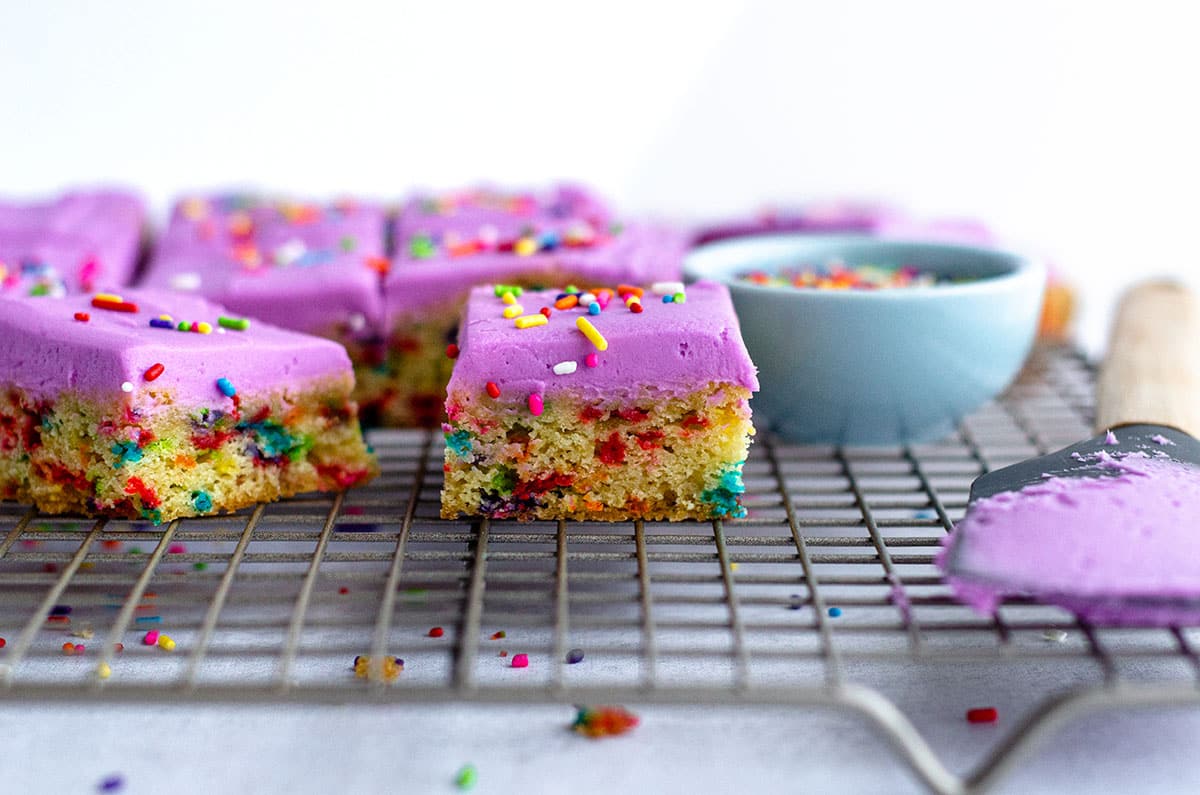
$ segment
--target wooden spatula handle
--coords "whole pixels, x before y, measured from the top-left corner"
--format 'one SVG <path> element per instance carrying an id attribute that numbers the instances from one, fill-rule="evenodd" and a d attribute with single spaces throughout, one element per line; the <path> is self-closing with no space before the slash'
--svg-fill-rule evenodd
<path id="1" fill-rule="evenodd" d="M 1097 387 L 1096 431 L 1101 431 L 1127 424 L 1140 423 L 1168 425 L 1194 436 L 1200 436 L 1200 314 L 1195 295 L 1183 285 L 1174 282 L 1152 281 L 1134 286 L 1121 297 L 1111 332 L 1106 359 L 1100 371 Z"/>

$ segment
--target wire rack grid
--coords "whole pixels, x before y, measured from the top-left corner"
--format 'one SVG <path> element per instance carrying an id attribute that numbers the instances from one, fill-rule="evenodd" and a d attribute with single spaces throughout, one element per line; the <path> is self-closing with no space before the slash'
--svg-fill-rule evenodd
<path id="1" fill-rule="evenodd" d="M 938 545 L 965 508 L 970 484 L 980 473 L 1076 442 L 1089 434 L 1093 374 L 1076 352 L 1040 349 L 1008 394 L 964 421 L 957 434 L 932 445 L 880 448 L 799 447 L 760 436 L 745 467 L 747 518 L 706 524 L 447 521 L 438 518 L 442 447 L 439 437 L 425 432 L 376 432 L 372 437 L 384 474 L 367 488 L 262 505 L 236 516 L 181 520 L 163 526 L 47 517 L 12 502 L 0 506 L 0 698 L 39 701 L 199 700 L 384 702 L 445 700 L 580 703 L 789 704 L 854 711 L 881 732 L 929 789 L 943 793 L 983 791 L 1028 753 L 1037 740 L 1082 713 L 1115 706 L 1200 704 L 1200 630 L 1106 630 L 1085 625 L 1059 609 L 1010 599 L 989 618 L 955 603 L 933 564 Z M 932 680 L 952 674 L 1021 677 L 1023 671 L 1082 664 L 1096 673 L 1084 686 L 1046 695 L 967 776 L 951 773 L 881 683 L 894 664 L 927 666 Z M 172 652 L 145 642 L 153 630 L 176 642 Z M 401 658 L 402 673 L 385 677 L 382 660 Z M 517 653 L 528 655 L 527 669 L 511 665 Z M 565 663 L 575 649 L 585 654 L 582 663 Z M 358 654 L 373 662 L 354 668 Z"/>

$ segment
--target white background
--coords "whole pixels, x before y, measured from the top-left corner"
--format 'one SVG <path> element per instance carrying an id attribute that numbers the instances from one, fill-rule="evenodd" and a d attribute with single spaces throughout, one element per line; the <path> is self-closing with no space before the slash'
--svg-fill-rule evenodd
<path id="1" fill-rule="evenodd" d="M 41 192 L 75 183 L 118 179 L 144 189 L 160 213 L 180 189 L 240 184 L 318 195 L 349 191 L 392 200 L 414 186 L 453 186 L 483 178 L 519 184 L 573 176 L 593 183 L 629 208 L 682 217 L 751 211 L 766 202 L 851 195 L 894 199 L 920 212 L 980 215 L 1015 243 L 1035 246 L 1084 286 L 1084 336 L 1090 348 L 1101 342 L 1108 304 L 1120 284 L 1140 274 L 1188 272 L 1200 174 L 1195 15 L 1187 3 L 859 1 L 704 4 L 696 2 L 357 2 L 4 2 L 0 17 L 0 193 Z"/>
<path id="2" fill-rule="evenodd" d="M 1142 274 L 1189 274 L 1197 209 L 1200 51 L 1190 10 L 1184 3 L 957 2 L 693 3 L 333 2 L 305 3 L 35 2 L 0 0 L 0 194 L 40 193 L 74 184 L 116 180 L 142 188 L 160 215 L 178 190 L 238 184 L 315 195 L 352 192 L 392 201 L 414 186 L 452 186 L 483 178 L 524 185 L 567 176 L 591 182 L 628 208 L 685 218 L 751 211 L 762 203 L 839 196 L 880 197 L 929 213 L 975 215 L 992 222 L 1010 241 L 1038 248 L 1072 276 L 1085 292 L 1084 340 L 1098 346 L 1112 297 L 1121 285 Z M 0 770 L 9 787 L 87 793 L 106 772 L 126 772 L 132 791 L 311 790 L 449 791 L 454 768 L 469 758 L 481 764 L 481 791 L 594 791 L 715 787 L 722 789 L 908 791 L 914 786 L 880 745 L 843 721 L 790 718 L 770 712 L 649 710 L 635 742 L 574 746 L 558 732 L 570 714 L 557 708 L 356 710 L 7 709 L 0 712 L 9 751 Z M 1098 721 L 1071 734 L 1005 791 L 1081 789 L 1194 788 L 1197 766 L 1171 749 L 1193 748 L 1199 725 L 1193 716 Z M 954 758 L 960 770 L 994 740 L 963 734 Z M 956 715 L 928 717 L 944 733 L 961 733 Z"/>

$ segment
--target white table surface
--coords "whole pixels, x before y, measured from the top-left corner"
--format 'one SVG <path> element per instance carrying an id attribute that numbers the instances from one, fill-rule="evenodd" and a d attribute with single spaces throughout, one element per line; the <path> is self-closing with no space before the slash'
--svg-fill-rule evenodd
<path id="1" fill-rule="evenodd" d="M 5 737 L 5 752 L 0 758 L 0 791 L 9 792 L 88 793 L 110 773 L 124 776 L 123 793 L 209 793 L 216 792 L 361 793 L 456 792 L 455 774 L 465 762 L 478 767 L 478 793 L 746 792 L 751 793 L 916 793 L 924 790 L 877 733 L 856 717 L 820 711 L 785 708 L 632 707 L 643 723 L 629 735 L 593 741 L 568 731 L 574 710 L 562 705 L 479 706 L 462 704 L 344 705 L 7 705 L 0 706 L 0 736 Z M 998 791 L 1005 793 L 1194 793 L 1200 789 L 1200 710 L 1103 712 L 1071 725 L 1044 744 Z M 1087 662 L 1078 667 L 1055 665 L 1019 670 L 956 666 L 934 675 L 916 666 L 853 673 L 893 698 L 955 771 L 964 772 L 1013 726 L 1018 715 L 1050 691 L 1098 680 Z M 994 726 L 969 726 L 962 717 L 966 706 L 997 705 L 1002 719 Z"/>

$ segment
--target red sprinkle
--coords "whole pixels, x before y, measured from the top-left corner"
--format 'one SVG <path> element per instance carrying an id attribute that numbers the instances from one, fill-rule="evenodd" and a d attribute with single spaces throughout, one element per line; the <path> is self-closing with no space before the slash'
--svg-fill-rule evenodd
<path id="1" fill-rule="evenodd" d="M 458 357 L 460 351 L 459 347 L 455 344 L 452 343 L 447 345 L 445 352 L 447 357 L 452 360 Z"/>
<path id="2" fill-rule="evenodd" d="M 998 719 L 998 710 L 994 707 L 970 708 L 966 713 L 967 720 L 971 723 L 995 723 Z"/>
<path id="3" fill-rule="evenodd" d="M 514 655 L 511 659 L 511 666 L 514 668 L 528 668 L 529 662 L 527 654 L 520 653 Z"/>
<path id="4" fill-rule="evenodd" d="M 155 381 L 164 371 L 164 366 L 160 363 L 155 363 L 144 372 L 144 379 L 147 381 Z"/>
<path id="5" fill-rule="evenodd" d="M 90 314 L 83 312 L 77 312 L 73 314 L 75 320 L 81 322 L 88 322 L 90 319 Z"/>
<path id="6" fill-rule="evenodd" d="M 130 313 L 135 313 L 139 311 L 138 304 L 125 301 L 115 301 L 96 297 L 92 299 L 91 303 L 92 307 L 114 311 Z"/>
<path id="7" fill-rule="evenodd" d="M 4 648 L 6 645 L 6 641 L 4 638 L 0 637 L 0 648 Z"/>
<path id="8" fill-rule="evenodd" d="M 349 588 L 344 586 L 339 588 L 339 594 L 344 595 L 348 594 L 349 592 Z"/>
<path id="9" fill-rule="evenodd" d="M 538 311 L 543 315 L 548 318 L 551 316 L 551 308 L 544 306 Z"/>
<path id="10" fill-rule="evenodd" d="M 631 312 L 635 313 L 641 313 L 644 311 L 641 302 L 637 303 L 634 303 L 629 307 Z"/>
<path id="11" fill-rule="evenodd" d="M 428 635 L 430 637 L 436 638 L 444 636 L 444 629 L 441 627 L 434 627 L 429 630 Z"/>
<path id="12" fill-rule="evenodd" d="M 489 381 L 486 385 L 486 391 L 489 396 L 494 399 L 499 397 L 501 393 L 497 384 Z"/>

